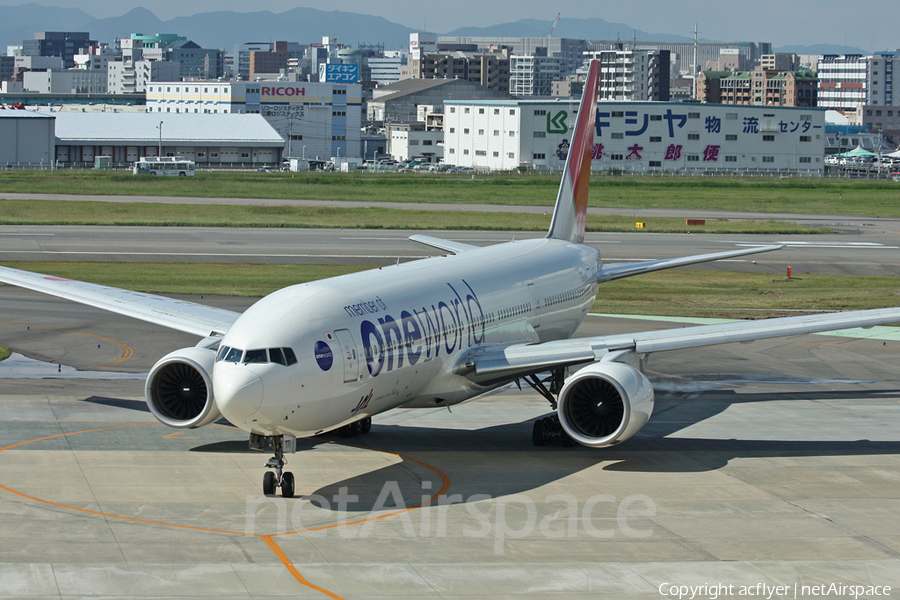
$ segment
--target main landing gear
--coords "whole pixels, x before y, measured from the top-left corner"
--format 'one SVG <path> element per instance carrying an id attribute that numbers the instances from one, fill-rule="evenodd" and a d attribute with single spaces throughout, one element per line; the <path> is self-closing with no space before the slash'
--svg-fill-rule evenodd
<path id="1" fill-rule="evenodd" d="M 372 420 L 370 416 L 341 427 L 337 430 L 340 436 L 347 438 L 352 437 L 369 432 L 372 425 Z"/>
<path id="2" fill-rule="evenodd" d="M 286 463 L 284 456 L 284 435 L 272 436 L 267 438 L 261 435 L 251 434 L 250 443 L 250 450 L 265 451 L 265 441 L 268 440 L 274 450 L 274 457 L 267 461 L 266 467 L 276 471 L 266 471 L 263 480 L 263 493 L 268 496 L 276 494 L 276 488 L 281 488 L 281 495 L 285 498 L 293 498 L 295 489 L 295 481 L 293 473 L 282 471 Z"/>
<path id="3" fill-rule="evenodd" d="M 544 446 L 549 444 L 558 443 L 566 447 L 572 447 L 577 444 L 562 428 L 558 415 L 554 414 L 533 422 L 532 441 L 535 446 Z M 559 368 L 551 371 L 549 376 L 540 380 L 535 374 L 523 378 L 529 385 L 549 402 L 553 410 L 557 410 L 557 397 L 563 385 L 565 377 L 565 369 Z"/>

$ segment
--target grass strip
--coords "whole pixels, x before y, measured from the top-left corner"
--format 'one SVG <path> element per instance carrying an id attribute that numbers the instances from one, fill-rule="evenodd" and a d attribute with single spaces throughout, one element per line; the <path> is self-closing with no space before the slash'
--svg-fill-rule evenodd
<path id="1" fill-rule="evenodd" d="M 321 228 L 405 229 L 416 230 L 483 230 L 544 231 L 550 226 L 550 214 L 491 212 L 401 210 L 378 207 L 357 208 L 325 207 L 136 203 L 112 203 L 97 201 L 0 200 L 0 225 L 94 225 Z M 828 231 L 777 221 L 727 220 L 723 219 L 707 220 L 704 226 L 687 226 L 685 219 L 669 218 L 640 219 L 632 216 L 619 215 L 590 220 L 587 230 L 595 232 L 623 232 L 638 231 L 660 233 L 755 233 L 770 234 L 819 233 Z M 636 229 L 636 221 L 645 221 L 645 229 Z"/>
<path id="2" fill-rule="evenodd" d="M 900 296 L 895 277 L 870 277 L 843 275 L 801 275 L 787 282 L 770 274 L 723 271 L 681 269 L 655 273 L 606 283 L 601 286 L 592 311 L 625 314 L 737 318 L 757 318 L 791 314 L 801 311 L 859 310 L 900 305 Z M 259 297 L 286 286 L 364 270 L 369 267 L 354 265 L 305 265 L 283 264 L 83 262 L 9 262 L 6 266 L 151 293 L 229 295 Z"/>
<path id="3" fill-rule="evenodd" d="M 384 201 L 419 203 L 477 203 L 515 205 L 552 206 L 559 183 L 559 174 L 537 175 L 502 174 L 488 175 L 459 175 L 419 174 L 202 172 L 192 178 L 141 177 L 126 172 L 64 171 L 4 171 L 0 179 L 0 192 L 63 194 L 137 195 L 220 197 L 333 199 L 377 202 Z M 856 181 L 820 178 L 627 176 L 594 175 L 591 183 L 590 204 L 594 206 L 759 211 L 803 213 L 900 216 L 900 187 L 891 181 Z"/>

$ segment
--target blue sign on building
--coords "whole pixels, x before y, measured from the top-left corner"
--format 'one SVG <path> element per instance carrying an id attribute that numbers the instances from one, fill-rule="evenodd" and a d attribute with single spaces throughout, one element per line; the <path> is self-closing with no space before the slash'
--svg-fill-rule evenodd
<path id="1" fill-rule="evenodd" d="M 353 64 L 326 64 L 325 81 L 337 83 L 358 83 L 359 79 L 359 65 Z"/>

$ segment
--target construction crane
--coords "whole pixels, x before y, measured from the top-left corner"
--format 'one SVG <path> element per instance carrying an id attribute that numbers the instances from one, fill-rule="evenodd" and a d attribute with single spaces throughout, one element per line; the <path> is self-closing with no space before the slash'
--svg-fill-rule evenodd
<path id="1" fill-rule="evenodd" d="M 561 13 L 558 13 L 551 27 L 547 37 L 552 37 L 554 31 L 560 19 L 560 17 Z"/>

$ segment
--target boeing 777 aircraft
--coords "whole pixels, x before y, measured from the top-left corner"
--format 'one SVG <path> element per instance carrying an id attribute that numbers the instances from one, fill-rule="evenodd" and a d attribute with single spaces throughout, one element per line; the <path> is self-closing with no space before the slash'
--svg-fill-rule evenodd
<path id="1" fill-rule="evenodd" d="M 189 302 L 0 267 L 0 281 L 72 300 L 200 336 L 197 346 L 174 351 L 161 359 L 149 373 L 144 393 L 151 412 L 164 424 L 177 428 L 197 428 L 223 417 L 250 434 L 251 449 L 265 450 L 267 440 L 274 452 L 263 481 L 263 493 L 292 497 L 296 486 L 293 474 L 284 471 L 285 453 L 293 452 L 296 439 L 341 428 L 348 433 L 368 431 L 372 416 L 397 407 L 418 408 L 450 406 L 514 381 L 525 380 L 551 403 L 556 417 L 534 423 L 533 443 L 573 442 L 597 448 L 615 445 L 633 436 L 651 417 L 655 393 L 642 371 L 645 356 L 654 352 L 900 321 L 900 307 L 617 335 L 571 339 L 593 303 L 600 283 L 653 271 L 779 249 L 773 246 L 622 265 L 604 265 L 596 248 L 583 244 L 598 91 L 599 63 L 591 63 L 550 228 L 545 238 L 506 243 L 483 248 L 417 235 L 410 238 L 445 251 L 449 255 L 288 287 L 263 298 L 242 314 Z"/>

